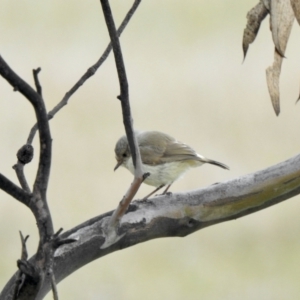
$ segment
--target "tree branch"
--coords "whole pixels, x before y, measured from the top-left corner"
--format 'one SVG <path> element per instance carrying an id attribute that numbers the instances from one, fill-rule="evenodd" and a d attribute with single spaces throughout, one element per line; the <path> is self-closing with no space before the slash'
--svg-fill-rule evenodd
<path id="1" fill-rule="evenodd" d="M 90 220 L 62 234 L 60 238 L 77 240 L 78 241 L 61 247 L 55 252 L 54 263 L 54 272 L 57 282 L 59 282 L 82 266 L 98 258 L 111 253 L 155 238 L 179 236 L 183 237 L 203 228 L 223 222 L 236 219 L 258 211 L 279 203 L 296 195 L 300 194 L 300 155 L 266 169 L 228 181 L 190 192 L 157 197 L 148 201 L 134 201 L 120 222 L 119 233 L 123 238 L 103 250 L 99 246 L 105 242 L 105 235 L 103 230 L 106 220 L 110 218 L 112 211 Z M 37 299 L 41 299 L 51 288 L 50 281 L 46 281 Z M 1 296 L 7 294 L 13 286 L 14 275 L 0 295 L 0 300 L 5 299 Z"/>
<path id="2" fill-rule="evenodd" d="M 30 205 L 31 200 L 30 197 L 32 196 L 20 188 L 3 175 L 0 172 L 0 189 L 1 189 L 11 196 L 19 201 L 25 205 L 29 207 Z"/>
<path id="3" fill-rule="evenodd" d="M 18 297 L 19 292 L 24 282 L 24 277 L 25 275 L 20 271 L 19 271 L 16 277 L 14 291 L 13 295 L 12 300 L 16 300 Z M 24 238 L 21 231 L 19 231 L 20 236 L 21 240 L 22 247 L 21 256 L 21 260 L 26 261 L 28 257 L 27 247 L 26 246 L 26 242 L 29 237 L 29 235 L 28 235 Z"/>
<path id="4" fill-rule="evenodd" d="M 0 74 L 13 86 L 15 91 L 18 91 L 27 98 L 34 108 L 39 129 L 40 153 L 38 168 L 32 194 L 30 194 L 25 198 L 23 193 L 3 176 L 0 177 L 0 187 L 5 191 L 28 206 L 31 210 L 35 217 L 39 232 L 39 244 L 35 260 L 31 262 L 26 260 L 18 260 L 18 265 L 19 269 L 25 276 L 24 283 L 19 291 L 18 299 L 35 299 L 46 277 L 47 271 L 53 267 L 53 256 L 54 250 L 49 246 L 49 241 L 53 235 L 53 226 L 50 212 L 48 206 L 46 196 L 51 164 L 51 160 L 52 142 L 46 109 L 43 100 L 40 95 L 36 92 L 8 66 L 4 60 L 0 55 Z M 31 145 L 25 145 L 18 152 L 18 162 L 27 163 L 32 159 L 33 151 L 27 153 L 27 146 L 31 149 Z M 23 187 L 26 191 L 30 191 L 23 172 L 18 172 L 18 176 Z"/>
<path id="5" fill-rule="evenodd" d="M 13 168 L 15 171 L 22 188 L 28 193 L 31 193 L 31 191 L 26 179 L 24 172 L 24 164 L 23 164 L 19 161 L 13 167 Z"/>
<path id="6" fill-rule="evenodd" d="M 0 55 L 0 74 L 18 91 L 27 98 L 34 108 L 36 116 L 38 122 L 40 143 L 40 154 L 37 174 L 34 185 L 32 199 L 34 200 L 30 202 L 30 208 L 35 216 L 39 230 L 40 240 L 40 253 L 42 256 L 42 246 L 53 234 L 53 227 L 50 213 L 46 199 L 46 194 L 50 172 L 51 162 L 51 146 L 52 142 L 46 110 L 43 100 L 37 92 L 35 91 L 10 68 Z"/>
<path id="7" fill-rule="evenodd" d="M 50 119 L 66 104 L 71 96 L 89 77 L 93 75 L 100 66 L 105 60 L 111 50 L 110 43 L 105 52 L 94 66 L 92 66 L 73 88 L 68 92 L 60 103 L 51 111 L 47 115 L 42 96 L 42 89 L 38 79 L 38 75 L 40 68 L 33 70 L 34 79 L 37 93 L 24 81 L 16 74 L 11 69 L 0 55 L 0 74 L 13 86 L 15 91 L 20 91 L 31 103 L 34 107 L 37 119 L 37 123 L 32 129 L 26 146 L 31 146 L 33 138 L 37 129 L 39 130 L 40 144 L 40 157 L 38 170 L 32 194 L 24 199 L 27 194 L 0 174 L 0 187 L 7 192 L 29 206 L 35 216 L 39 230 L 40 240 L 37 254 L 32 262 L 21 260 L 18 261 L 19 273 L 27 274 L 22 277 L 26 282 L 21 284 L 22 289 L 11 289 L 9 293 L 10 297 L 16 297 L 16 291 L 20 299 L 35 299 L 36 295 L 44 281 L 51 281 L 54 297 L 58 298 L 53 270 L 53 254 L 57 247 L 67 244 L 73 243 L 77 239 L 63 239 L 57 235 L 53 235 L 53 227 L 50 212 L 47 204 L 46 197 L 47 186 L 49 178 L 51 162 L 51 139 L 48 119 Z M 30 192 L 23 170 L 25 162 L 18 157 L 18 162 L 14 167 L 20 182 L 25 191 Z M 127 14 L 118 31 L 118 35 L 120 35 L 133 15 L 141 0 L 136 0 Z M 18 153 L 24 148 L 23 146 Z"/>
<path id="8" fill-rule="evenodd" d="M 46 110 L 43 100 L 37 92 L 36 92 L 23 80 L 10 68 L 0 55 L 0 75 L 3 77 L 13 86 L 14 90 L 19 91 L 22 95 L 26 97 L 33 106 L 35 111 L 39 129 L 40 145 L 40 156 L 38 170 L 36 178 L 34 185 L 34 192 L 41 194 L 45 198 L 48 182 L 50 172 L 51 162 L 51 144 L 52 142 Z"/>
<path id="9" fill-rule="evenodd" d="M 120 96 L 116 97 L 121 101 L 123 121 L 135 169 L 134 181 L 114 212 L 106 228 L 106 239 L 105 244 L 101 247 L 107 247 L 117 240 L 121 238 L 116 232 L 116 228 L 120 220 L 124 214 L 143 181 L 145 177 L 150 175 L 143 174 L 140 152 L 134 132 L 129 99 L 129 90 L 125 66 L 119 40 L 110 6 L 108 0 L 100 0 L 102 8 L 112 45 L 120 86 Z"/>
<path id="10" fill-rule="evenodd" d="M 38 69 L 33 69 L 33 75 L 36 88 L 38 94 L 42 97 L 42 88 L 39 81 L 38 75 L 41 70 L 41 68 L 36 68 Z"/>
<path id="11" fill-rule="evenodd" d="M 111 43 L 109 43 L 105 50 L 97 62 L 86 71 L 86 72 L 77 82 L 65 95 L 61 101 L 48 113 L 48 120 L 51 120 L 55 115 L 58 112 L 65 106 L 67 105 L 70 98 L 85 82 L 89 78 L 95 74 L 98 69 L 103 63 L 106 60 L 112 49 Z M 139 5 L 142 0 L 135 0 L 132 6 L 126 15 L 119 28 L 117 32 L 118 37 L 120 37 L 123 31 L 126 27 Z M 27 141 L 28 144 L 32 144 L 35 135 L 38 128 L 36 123 L 31 129 Z"/>
<path id="12" fill-rule="evenodd" d="M 123 119 L 124 124 L 127 136 L 133 159 L 134 166 L 136 163 L 136 152 L 137 148 L 134 142 L 134 132 L 132 124 L 132 119 L 130 106 L 129 99 L 129 91 L 127 77 L 120 44 L 117 34 L 112 14 L 108 0 L 100 0 L 102 7 L 103 12 L 108 30 L 111 42 L 113 49 L 115 60 L 119 81 L 120 87 L 120 96 L 117 97 L 121 102 L 122 107 Z"/>
<path id="13" fill-rule="evenodd" d="M 55 300 L 59 300 L 57 288 L 55 278 L 53 271 L 52 269 L 51 271 L 51 286 L 53 295 L 53 299 Z"/>
<path id="14" fill-rule="evenodd" d="M 27 182 L 24 172 L 24 165 L 28 163 L 32 160 L 34 154 L 34 150 L 32 146 L 28 144 L 25 144 L 18 150 L 17 155 L 18 160 L 17 164 L 14 165 L 13 168 L 16 172 L 17 176 L 22 188 L 26 191 L 26 192 L 31 193 L 31 191 Z"/>

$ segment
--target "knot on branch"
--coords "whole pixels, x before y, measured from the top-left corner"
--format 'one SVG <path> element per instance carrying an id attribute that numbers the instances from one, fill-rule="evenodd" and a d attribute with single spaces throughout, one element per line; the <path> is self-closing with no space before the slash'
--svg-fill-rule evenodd
<path id="1" fill-rule="evenodd" d="M 96 70 L 95 66 L 91 66 L 93 67 L 88 68 L 87 72 L 88 76 L 92 76 L 96 73 L 97 69 Z"/>
<path id="2" fill-rule="evenodd" d="M 34 149 L 33 149 L 32 145 L 29 144 L 25 144 L 18 150 L 17 155 L 18 160 L 20 163 L 25 164 L 30 163 L 33 158 L 34 153 Z"/>

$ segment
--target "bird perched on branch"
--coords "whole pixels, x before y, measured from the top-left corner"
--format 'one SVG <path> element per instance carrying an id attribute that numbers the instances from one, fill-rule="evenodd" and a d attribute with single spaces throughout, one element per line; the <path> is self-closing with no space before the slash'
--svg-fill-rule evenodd
<path id="1" fill-rule="evenodd" d="M 173 182 L 177 180 L 187 171 L 191 168 L 198 167 L 206 163 L 215 165 L 225 169 L 229 169 L 229 167 L 222 163 L 204 157 L 200 155 L 189 146 L 164 133 L 156 131 L 147 131 L 143 132 L 135 132 L 135 133 L 141 156 L 143 172 L 151 174 L 144 181 L 146 184 L 157 187 L 154 191 L 145 197 L 144 199 L 148 198 L 164 186 L 167 186 L 163 194 L 166 194 Z M 115 149 L 117 164 L 114 169 L 115 171 L 120 166 L 127 168 L 133 175 L 135 170 L 133 164 L 132 157 L 128 141 L 126 136 L 122 136 L 116 144 Z"/>

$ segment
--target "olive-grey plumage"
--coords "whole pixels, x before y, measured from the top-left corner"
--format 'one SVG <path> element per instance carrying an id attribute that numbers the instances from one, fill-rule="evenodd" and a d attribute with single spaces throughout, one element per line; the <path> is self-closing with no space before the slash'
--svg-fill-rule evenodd
<path id="1" fill-rule="evenodd" d="M 135 132 L 140 151 L 144 172 L 149 172 L 150 176 L 145 181 L 146 184 L 156 186 L 157 188 L 154 192 L 163 186 L 168 185 L 165 193 L 172 183 L 183 175 L 190 168 L 199 166 L 205 163 L 208 163 L 216 165 L 225 169 L 229 169 L 227 166 L 221 163 L 204 157 L 199 154 L 189 146 L 164 133 L 156 131 L 149 131 L 145 132 Z M 130 172 L 134 174 L 134 168 L 131 155 L 130 150 L 126 136 L 122 136 L 118 141 L 115 147 L 115 151 L 117 162 L 118 162 L 114 170 L 115 170 L 121 165 L 127 168 Z M 152 192 L 149 196 L 153 194 Z"/>

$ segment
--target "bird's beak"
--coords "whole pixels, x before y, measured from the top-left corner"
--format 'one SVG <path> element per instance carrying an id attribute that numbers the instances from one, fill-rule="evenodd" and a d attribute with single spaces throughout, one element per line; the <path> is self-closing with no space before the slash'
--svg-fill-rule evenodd
<path id="1" fill-rule="evenodd" d="M 119 167 L 120 166 L 121 166 L 123 162 L 121 159 L 120 162 L 119 160 L 114 169 L 115 172 Z"/>

